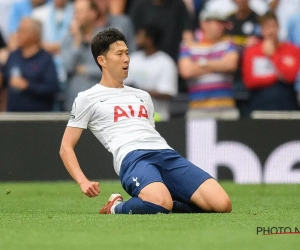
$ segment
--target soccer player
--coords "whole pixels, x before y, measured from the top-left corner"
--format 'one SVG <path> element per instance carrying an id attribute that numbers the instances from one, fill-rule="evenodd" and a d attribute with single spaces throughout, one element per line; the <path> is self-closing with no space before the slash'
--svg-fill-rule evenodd
<path id="1" fill-rule="evenodd" d="M 101 143 L 113 154 L 115 171 L 119 175 L 123 188 L 133 197 L 125 202 L 120 194 L 112 194 L 107 202 L 100 210 L 100 214 L 150 214 L 176 212 L 231 212 L 231 203 L 227 194 L 214 178 L 200 168 L 194 165 L 171 148 L 155 129 L 153 117 L 154 111 L 150 95 L 144 91 L 132 88 L 122 84 L 128 74 L 130 58 L 124 35 L 118 30 L 114 28 L 108 28 L 98 33 L 92 40 L 92 53 L 97 64 L 102 72 L 102 77 L 100 82 L 89 89 L 78 94 L 74 102 L 71 116 L 62 139 L 60 155 L 68 172 L 80 186 L 83 193 L 90 197 L 96 197 L 100 192 L 99 183 L 88 180 L 81 169 L 74 151 L 75 146 L 81 136 L 83 129 L 89 128 Z"/>

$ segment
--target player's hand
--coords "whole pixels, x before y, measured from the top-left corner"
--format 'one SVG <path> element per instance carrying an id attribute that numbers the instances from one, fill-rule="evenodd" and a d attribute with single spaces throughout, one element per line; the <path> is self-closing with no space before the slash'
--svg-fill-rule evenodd
<path id="1" fill-rule="evenodd" d="M 99 195 L 100 191 L 99 183 L 97 182 L 92 182 L 88 181 L 88 182 L 83 183 L 80 185 L 81 189 L 85 195 L 86 195 L 90 197 L 95 197 Z"/>

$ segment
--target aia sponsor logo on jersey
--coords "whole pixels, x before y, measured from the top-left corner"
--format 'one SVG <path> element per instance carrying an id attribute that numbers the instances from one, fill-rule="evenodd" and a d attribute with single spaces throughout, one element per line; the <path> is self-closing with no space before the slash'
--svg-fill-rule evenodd
<path id="1" fill-rule="evenodd" d="M 114 107 L 114 122 L 118 122 L 121 118 L 129 118 L 133 117 L 144 118 L 148 119 L 148 112 L 144 105 L 139 105 L 139 107 L 138 109 L 134 109 L 132 105 L 128 105 L 127 107 L 123 107 L 117 106 Z"/>

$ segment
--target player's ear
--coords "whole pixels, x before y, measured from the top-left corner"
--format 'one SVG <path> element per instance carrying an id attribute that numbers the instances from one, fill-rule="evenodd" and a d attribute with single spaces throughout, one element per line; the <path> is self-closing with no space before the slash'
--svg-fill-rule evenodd
<path id="1" fill-rule="evenodd" d="M 104 55 L 101 55 L 97 57 L 97 61 L 102 67 L 106 67 L 106 59 Z"/>

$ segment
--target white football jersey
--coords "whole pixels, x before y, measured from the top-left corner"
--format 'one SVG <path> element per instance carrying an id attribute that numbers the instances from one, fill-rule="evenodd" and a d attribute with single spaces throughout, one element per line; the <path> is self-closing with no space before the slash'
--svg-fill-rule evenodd
<path id="1" fill-rule="evenodd" d="M 115 171 L 119 175 L 121 163 L 124 157 L 131 151 L 141 149 L 172 149 L 155 129 L 153 116 L 154 112 L 153 105 L 150 95 L 147 92 L 124 85 L 124 88 L 110 88 L 97 84 L 86 91 L 80 92 L 74 102 L 69 121 L 67 126 L 82 128 L 84 129 L 89 128 L 96 137 L 104 146 L 107 150 L 113 154 Z"/>

